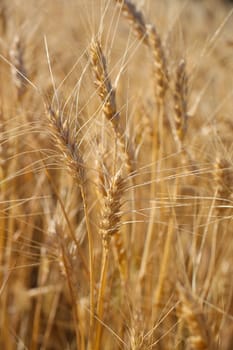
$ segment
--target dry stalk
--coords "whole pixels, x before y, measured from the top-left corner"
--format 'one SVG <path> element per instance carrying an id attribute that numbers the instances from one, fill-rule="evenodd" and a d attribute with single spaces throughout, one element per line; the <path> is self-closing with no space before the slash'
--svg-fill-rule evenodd
<path id="1" fill-rule="evenodd" d="M 162 257 L 158 280 L 156 288 L 154 293 L 153 308 L 153 317 L 154 321 L 157 321 L 162 302 L 163 302 L 163 298 L 165 286 L 166 281 L 168 277 L 169 265 L 171 257 L 171 253 L 173 245 L 174 235 L 174 218 L 172 214 L 172 212 L 169 220 L 165 243 L 164 248 L 163 256 Z"/>
<path id="2" fill-rule="evenodd" d="M 227 210 L 230 206 L 229 205 L 229 200 L 233 192 L 233 174 L 232 167 L 229 162 L 225 159 L 217 156 L 214 167 L 214 175 L 215 195 L 214 199 L 216 208 L 216 216 L 220 217 L 225 215 Z M 207 297 L 212 280 L 212 276 L 214 275 L 216 268 L 216 258 L 219 239 L 222 233 L 220 221 L 217 221 L 214 226 L 211 237 L 211 253 L 208 266 L 208 271 L 203 288 L 203 297 Z"/>
<path id="3" fill-rule="evenodd" d="M 156 197 L 156 184 L 155 180 L 157 175 L 160 171 L 161 165 L 161 161 L 163 157 L 164 147 L 163 148 L 164 140 L 164 131 L 165 109 L 166 102 L 165 97 L 169 86 L 168 84 L 169 80 L 166 60 L 160 37 L 157 32 L 154 26 L 150 25 L 147 25 L 148 39 L 149 46 L 152 52 L 153 58 L 155 81 L 155 95 L 157 106 L 155 122 L 153 133 L 151 160 L 152 167 L 151 172 L 151 199 L 153 202 Z M 152 237 L 154 231 L 155 211 L 154 204 L 150 212 L 150 218 L 146 235 L 146 239 L 144 247 L 139 276 L 141 285 L 146 274 L 147 263 L 152 239 Z"/>
<path id="4" fill-rule="evenodd" d="M 32 333 L 32 337 L 30 347 L 31 350 L 36 350 L 38 346 L 38 341 L 41 328 L 40 319 L 41 321 L 42 305 L 43 299 L 42 294 L 39 294 L 36 299 L 35 311 L 33 320 Z M 40 264 L 38 268 L 37 284 L 39 288 L 46 286 L 46 281 L 48 277 L 48 273 L 46 257 L 46 249 L 43 247 L 41 247 L 40 258 Z"/>
<path id="5" fill-rule="evenodd" d="M 88 278 L 89 274 L 89 272 L 88 265 L 87 265 L 85 257 L 81 249 L 80 250 L 80 245 L 75 235 L 74 229 L 73 228 L 69 220 L 68 214 L 66 211 L 66 209 L 63 202 L 58 190 L 54 182 L 54 180 L 53 178 L 45 168 L 46 174 L 53 192 L 56 197 L 59 204 L 60 204 L 61 210 L 65 219 L 69 233 L 71 238 L 75 244 L 79 255 L 82 261 L 84 269 Z"/>
<path id="6" fill-rule="evenodd" d="M 0 280 L 1 290 L 3 290 L 4 282 L 6 278 L 6 272 L 4 267 L 4 263 L 6 252 L 8 248 L 6 245 L 7 222 L 8 220 L 7 218 L 6 205 L 4 201 L 7 197 L 7 184 L 3 180 L 7 177 L 8 169 L 8 162 L 5 160 L 8 158 L 10 145 L 9 140 L 4 136 L 6 133 L 4 112 L 1 104 L 0 109 L 0 210 L 1 214 L 0 221 L 0 264 L 1 268 L 0 273 Z M 6 324 L 6 320 L 7 310 L 6 312 L 7 304 L 7 295 L 6 293 L 2 295 L 2 291 L 0 294 L 2 300 L 1 303 L 0 328 L 3 330 Z M 5 331 L 3 334 L 5 335 Z"/>
<path id="7" fill-rule="evenodd" d="M 7 132 L 5 124 L 6 121 L 2 104 L 0 104 L 0 182 L 4 179 L 7 175 L 8 168 L 7 159 L 10 155 L 10 145 L 9 140 L 6 135 L 7 135 Z M 4 183 L 0 183 L 0 196 L 4 191 L 4 187 L 5 187 Z"/>
<path id="8" fill-rule="evenodd" d="M 192 293 L 187 291 L 181 284 L 178 284 L 177 289 L 178 289 L 179 297 L 181 302 L 180 311 L 180 317 L 186 322 L 190 335 L 188 339 L 191 349 L 196 350 L 212 350 L 216 349 L 214 340 L 214 336 L 209 326 L 207 321 L 206 316 L 203 311 L 200 304 L 197 301 L 195 297 Z"/>
<path id="9" fill-rule="evenodd" d="M 72 302 L 73 315 L 75 322 L 76 341 L 77 347 L 78 348 L 81 341 L 81 336 L 79 328 L 79 307 L 77 297 L 77 292 L 74 286 L 74 284 L 72 280 L 72 265 L 70 259 L 69 253 L 66 248 L 62 238 L 63 237 L 59 236 L 59 240 L 61 252 L 62 266 L 63 264 L 64 270 L 65 276 L 66 276 L 70 294 Z"/>

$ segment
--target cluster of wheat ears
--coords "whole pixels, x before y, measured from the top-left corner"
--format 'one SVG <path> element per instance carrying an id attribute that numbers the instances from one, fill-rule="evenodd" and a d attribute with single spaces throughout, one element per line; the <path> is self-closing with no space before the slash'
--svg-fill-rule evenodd
<path id="1" fill-rule="evenodd" d="M 6 350 L 53 350 L 109 350 L 114 349 L 140 350 L 153 349 L 170 350 L 233 349 L 233 146 L 233 78 L 233 6 L 219 0 L 208 1 L 156 0 L 141 1 L 125 0 L 38 0 L 0 1 L 0 291 L 0 348 Z"/>

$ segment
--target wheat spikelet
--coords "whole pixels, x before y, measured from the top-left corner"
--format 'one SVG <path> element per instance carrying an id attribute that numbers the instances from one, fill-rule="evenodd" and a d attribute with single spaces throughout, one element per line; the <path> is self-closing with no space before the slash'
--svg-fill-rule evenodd
<path id="1" fill-rule="evenodd" d="M 22 42 L 22 41 L 18 35 L 16 35 L 13 42 L 12 47 L 10 51 L 10 57 L 13 65 L 11 67 L 12 75 L 14 83 L 17 89 L 17 95 L 19 100 L 22 98 L 26 91 L 27 82 L 25 78 L 24 77 L 28 78 L 27 77 L 27 73 L 24 60 L 24 48 Z"/>
<path id="2" fill-rule="evenodd" d="M 120 210 L 121 208 L 122 198 L 125 186 L 125 182 L 120 173 L 118 173 L 110 180 L 109 187 L 106 192 L 106 195 L 103 199 L 103 205 L 101 210 L 100 233 L 102 237 L 104 245 L 105 250 L 109 244 L 111 238 L 112 238 L 116 252 L 120 273 L 122 283 L 125 284 L 128 275 L 127 270 L 127 257 L 122 235 L 120 231 L 121 221 L 121 214 Z"/>
<path id="3" fill-rule="evenodd" d="M 193 295 L 189 292 L 179 283 L 177 287 L 181 304 L 180 315 L 185 321 L 188 327 L 190 335 L 188 339 L 190 345 L 192 350 L 212 350 L 216 349 L 214 339 L 210 328 L 206 319 L 206 317 L 201 307 Z"/>
<path id="4" fill-rule="evenodd" d="M 106 117 L 111 123 L 114 129 L 117 130 L 119 126 L 119 115 L 117 112 L 116 108 L 115 91 L 112 86 L 107 70 L 106 58 L 104 56 L 100 42 L 98 40 L 94 40 L 91 45 L 90 50 L 90 55 L 92 66 L 93 71 L 95 75 L 95 84 L 98 93 L 103 103 L 103 111 Z"/>
<path id="5" fill-rule="evenodd" d="M 187 110 L 187 104 L 188 86 L 188 82 L 186 72 L 186 68 L 185 61 L 182 59 L 177 67 L 175 84 L 174 99 L 175 104 L 174 108 L 175 112 L 175 128 L 177 137 L 180 143 L 182 143 L 185 136 L 186 131 L 187 127 L 187 121 L 188 117 Z"/>
<path id="6" fill-rule="evenodd" d="M 148 24 L 147 27 L 148 36 L 149 40 L 149 45 L 152 51 L 154 68 L 155 76 L 155 89 L 160 105 L 164 99 L 166 92 L 168 88 L 169 77 L 168 74 L 167 63 L 165 54 L 161 41 L 159 34 L 158 34 L 154 25 Z"/>
<path id="7" fill-rule="evenodd" d="M 232 168 L 229 162 L 225 159 L 219 156 L 217 156 L 214 167 L 215 168 L 214 173 L 215 184 L 217 188 L 217 195 L 216 193 L 217 198 L 221 198 L 222 200 L 227 199 L 229 198 L 233 191 L 233 173 Z"/>
<path id="8" fill-rule="evenodd" d="M 123 14 L 129 21 L 132 25 L 135 33 L 141 41 L 142 40 L 147 46 L 148 44 L 148 36 L 147 32 L 146 25 L 143 15 L 130 0 L 114 0 L 121 6 L 121 10 Z"/>
<path id="9" fill-rule="evenodd" d="M 102 238 L 103 244 L 104 249 L 109 249 L 109 243 L 112 238 L 116 249 L 117 257 L 122 278 L 125 280 L 127 276 L 127 268 L 126 266 L 127 262 L 126 253 L 120 229 L 121 211 L 122 199 L 125 188 L 125 181 L 122 175 L 121 171 L 117 172 L 112 178 L 107 172 L 103 170 L 103 166 L 98 166 L 98 185 L 99 197 L 101 205 L 100 224 L 100 228 L 99 232 Z"/>
<path id="10" fill-rule="evenodd" d="M 111 179 L 107 179 L 105 175 L 105 183 L 100 185 L 102 189 L 103 196 L 102 201 L 101 215 L 100 226 L 100 234 L 103 240 L 105 247 L 109 245 L 110 239 L 119 232 L 121 214 L 120 210 L 121 206 L 121 201 L 125 185 L 125 182 L 121 175 L 121 171 L 119 171 Z M 101 175 L 100 179 L 103 178 Z"/>
<path id="11" fill-rule="evenodd" d="M 83 184 L 85 178 L 84 174 L 83 161 L 78 144 L 77 140 L 75 138 L 75 130 L 70 130 L 68 121 L 64 117 L 59 110 L 54 111 L 51 106 L 46 106 L 46 113 L 48 117 L 51 132 L 57 148 L 61 153 L 61 155 L 72 177 L 76 180 L 79 185 Z"/>

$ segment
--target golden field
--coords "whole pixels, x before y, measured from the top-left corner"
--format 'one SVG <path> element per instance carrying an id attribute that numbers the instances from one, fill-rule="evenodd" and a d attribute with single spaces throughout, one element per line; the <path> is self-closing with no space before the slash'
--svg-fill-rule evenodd
<path id="1" fill-rule="evenodd" d="M 15 350 L 150 350 L 231 350 L 233 346 L 233 134 L 233 7 L 230 1 L 134 0 L 0 0 L 0 301 L 0 349 Z"/>

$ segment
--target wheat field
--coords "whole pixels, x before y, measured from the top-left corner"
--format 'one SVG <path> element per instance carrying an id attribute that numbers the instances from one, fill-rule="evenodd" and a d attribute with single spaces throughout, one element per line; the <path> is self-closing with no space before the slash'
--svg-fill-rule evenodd
<path id="1" fill-rule="evenodd" d="M 0 305 L 0 349 L 7 350 L 206 350 L 233 350 L 233 92 L 233 6 L 231 1 L 211 0 L 196 1 L 192 0 L 0 0 Z"/>

